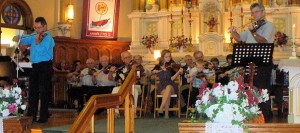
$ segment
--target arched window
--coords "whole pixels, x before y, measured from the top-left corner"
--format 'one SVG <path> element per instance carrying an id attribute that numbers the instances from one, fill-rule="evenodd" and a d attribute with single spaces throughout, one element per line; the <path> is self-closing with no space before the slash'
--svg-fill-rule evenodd
<path id="1" fill-rule="evenodd" d="M 0 51 L 1 49 L 1 43 L 2 45 L 1 39 L 3 35 L 3 29 L 9 28 L 7 29 L 17 29 L 27 31 L 27 33 L 33 32 L 29 29 L 33 29 L 31 28 L 33 25 L 33 16 L 30 8 L 27 3 L 23 0 L 2 0 L 0 6 L 0 12 L 1 10 L 0 19 Z"/>

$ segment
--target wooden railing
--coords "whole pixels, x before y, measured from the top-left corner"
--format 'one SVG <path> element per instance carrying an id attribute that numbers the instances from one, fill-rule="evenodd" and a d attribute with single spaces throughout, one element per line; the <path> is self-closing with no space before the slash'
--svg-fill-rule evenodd
<path id="1" fill-rule="evenodd" d="M 134 84 L 136 80 L 136 68 L 134 65 L 129 74 L 126 78 L 125 82 L 122 85 L 118 93 L 116 94 L 109 94 L 95 95 L 91 97 L 71 127 L 68 132 L 71 133 L 84 133 L 89 132 L 94 133 L 94 115 L 95 111 L 99 108 L 107 108 L 107 133 L 113 133 L 114 131 L 114 108 L 115 106 L 123 104 L 125 99 L 125 133 L 129 133 L 134 132 L 134 119 L 133 100 L 133 96 L 131 95 L 131 91 Z"/>

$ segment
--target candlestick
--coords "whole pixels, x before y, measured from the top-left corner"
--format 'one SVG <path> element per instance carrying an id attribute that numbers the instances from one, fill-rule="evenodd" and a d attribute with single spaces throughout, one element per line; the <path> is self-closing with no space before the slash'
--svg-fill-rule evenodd
<path id="1" fill-rule="evenodd" d="M 232 11 L 230 11 L 230 18 L 232 18 Z"/>
<path id="2" fill-rule="evenodd" d="M 189 12 L 189 18 L 191 18 L 191 12 Z"/>
<path id="3" fill-rule="evenodd" d="M 292 29 L 292 41 L 294 44 L 295 40 L 295 24 L 293 24 Z"/>

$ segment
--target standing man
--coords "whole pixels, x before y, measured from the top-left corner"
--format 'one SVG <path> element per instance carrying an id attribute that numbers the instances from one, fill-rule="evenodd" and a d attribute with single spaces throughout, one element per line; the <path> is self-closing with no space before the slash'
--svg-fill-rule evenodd
<path id="1" fill-rule="evenodd" d="M 254 19 L 257 23 L 258 24 L 253 24 L 248 27 L 248 29 L 243 32 L 239 34 L 236 32 L 237 28 L 233 26 L 234 27 L 230 27 L 230 31 L 233 37 L 237 42 L 254 43 L 272 43 L 274 42 L 275 32 L 275 28 L 273 24 L 265 19 L 265 17 L 266 13 L 265 8 L 262 4 L 258 3 L 253 3 L 250 7 L 251 13 Z M 262 88 L 267 89 L 270 91 L 270 83 L 271 77 L 272 65 L 269 66 L 263 67 L 258 67 L 257 73 L 258 74 L 254 76 L 254 86 L 260 89 Z M 264 106 L 260 106 L 265 118 L 269 118 L 271 110 L 270 109 L 269 105 L 262 105 Z M 266 103 L 261 103 L 264 104 Z"/>
<path id="2" fill-rule="evenodd" d="M 47 123 L 49 115 L 48 109 L 48 105 L 51 92 L 51 80 L 53 73 L 52 65 L 53 53 L 53 49 L 55 45 L 53 38 L 47 30 L 47 24 L 46 20 L 42 17 L 36 17 L 34 25 L 35 33 L 28 35 L 24 35 L 21 39 L 20 44 L 30 46 L 30 56 L 32 63 L 32 69 L 30 77 L 29 99 L 28 116 L 32 116 L 34 121 L 36 121 L 39 123 Z M 39 120 L 37 121 L 37 115 L 39 99 L 41 103 L 40 105 Z M 25 46 L 20 46 L 22 50 Z"/>

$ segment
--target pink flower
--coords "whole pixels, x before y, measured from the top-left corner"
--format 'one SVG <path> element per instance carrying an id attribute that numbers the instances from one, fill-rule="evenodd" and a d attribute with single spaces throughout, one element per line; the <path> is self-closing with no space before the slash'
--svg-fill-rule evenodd
<path id="1" fill-rule="evenodd" d="M 13 113 L 16 112 L 17 108 L 18 107 L 14 104 L 10 104 L 8 105 L 9 113 Z"/>

